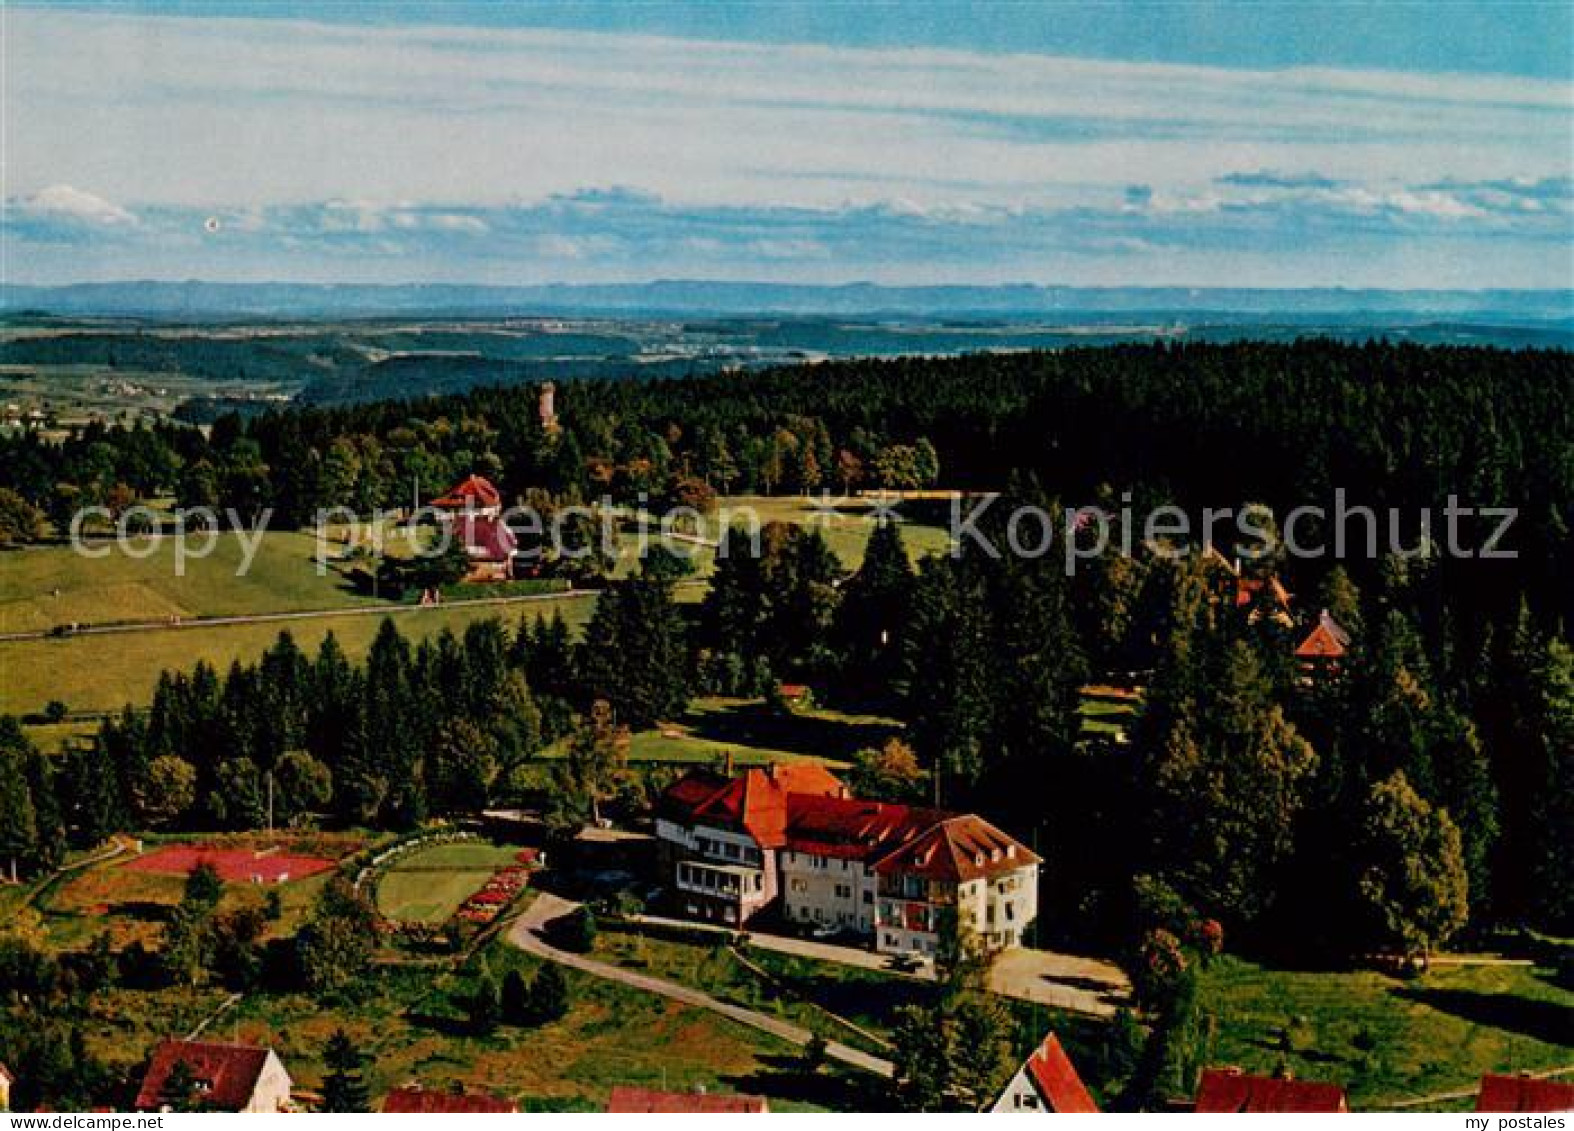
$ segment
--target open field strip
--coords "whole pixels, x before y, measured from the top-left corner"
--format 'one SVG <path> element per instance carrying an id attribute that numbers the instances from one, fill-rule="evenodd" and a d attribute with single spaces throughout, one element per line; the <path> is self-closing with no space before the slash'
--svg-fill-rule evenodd
<path id="1" fill-rule="evenodd" d="M 254 542 L 250 562 L 241 538 L 231 531 L 215 538 L 211 554 L 178 560 L 179 540 L 171 536 L 131 543 L 134 551 L 148 554 L 137 558 L 106 543 L 88 545 L 90 552 L 110 551 L 102 557 L 88 557 L 64 545 L 42 546 L 0 554 L 0 633 L 42 632 L 63 624 L 100 625 L 125 621 L 148 621 L 178 617 L 227 616 L 380 605 L 387 603 L 354 591 L 340 574 L 331 569 L 319 573 L 316 560 L 318 544 L 315 534 L 303 531 L 269 531 Z M 188 539 L 185 553 L 193 554 L 206 543 L 206 536 L 195 532 Z"/>
<path id="2" fill-rule="evenodd" d="M 162 669 L 188 669 L 201 659 L 221 668 L 252 661 L 287 628 L 303 648 L 314 649 L 331 630 L 351 657 L 363 656 L 383 615 L 397 616 L 402 629 L 417 639 L 503 613 L 514 603 L 548 615 L 559 609 L 573 628 L 585 623 L 594 605 L 592 592 L 475 599 L 434 608 L 392 603 L 354 591 L 336 571 L 317 572 L 317 536 L 303 531 L 271 531 L 259 539 L 249 569 L 241 569 L 246 550 L 233 532 L 219 537 L 210 556 L 186 561 L 184 577 L 176 574 L 175 538 L 160 538 L 147 543 L 148 557 L 134 558 L 117 552 L 102 558 L 85 558 L 64 545 L 0 554 L 0 712 L 37 713 L 51 700 L 63 701 L 73 714 L 92 714 L 147 703 Z M 847 568 L 857 568 L 873 522 L 868 508 L 855 500 L 836 513 L 821 511 L 806 497 L 740 497 L 721 500 L 723 512 L 753 508 L 761 520 L 800 523 L 820 529 Z M 909 522 L 902 529 L 913 557 L 945 549 L 944 529 Z M 702 598 L 711 561 L 703 552 L 696 561 L 701 577 L 680 584 L 678 598 L 686 604 Z M 690 761 L 696 751 L 674 751 L 683 740 L 650 740 L 647 754 L 655 761 L 669 750 Z M 70 635 L 55 637 L 49 631 L 67 623 L 82 626 Z"/>
<path id="3" fill-rule="evenodd" d="M 460 633 L 468 624 L 507 613 L 506 604 L 522 604 L 526 611 L 549 616 L 559 610 L 572 627 L 584 624 L 593 609 L 592 593 L 569 596 L 529 597 L 431 607 L 387 605 L 365 611 L 338 611 L 286 618 L 257 619 L 177 629 L 0 642 L 0 711 L 22 714 L 39 711 L 49 700 L 62 700 L 72 712 L 102 712 L 149 702 L 161 669 L 188 669 L 203 659 L 223 671 L 233 662 L 251 663 L 275 641 L 280 631 L 288 628 L 299 647 L 312 652 L 331 631 L 350 658 L 359 660 L 369 648 L 385 615 L 394 616 L 404 635 L 417 639 L 434 636 L 446 628 Z"/>

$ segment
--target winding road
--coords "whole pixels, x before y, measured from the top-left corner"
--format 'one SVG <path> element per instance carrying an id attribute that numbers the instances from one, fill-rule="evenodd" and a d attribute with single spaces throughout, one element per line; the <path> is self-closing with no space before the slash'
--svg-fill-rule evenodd
<path id="1" fill-rule="evenodd" d="M 578 905 L 544 891 L 538 893 L 534 901 L 509 930 L 508 939 L 511 944 L 536 956 L 588 974 L 711 1012 L 801 1047 L 810 1042 L 811 1031 L 772 1016 L 726 1002 L 687 986 L 631 971 L 582 955 L 562 950 L 547 942 L 543 933 L 546 924 L 573 911 Z M 891 1062 L 835 1041 L 826 1045 L 827 1056 L 848 1065 L 886 1078 L 895 1070 Z"/>

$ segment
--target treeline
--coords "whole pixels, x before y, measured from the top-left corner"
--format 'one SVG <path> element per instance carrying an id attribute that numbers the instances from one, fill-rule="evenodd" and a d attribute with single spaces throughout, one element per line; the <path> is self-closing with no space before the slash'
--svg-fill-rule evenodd
<path id="1" fill-rule="evenodd" d="M 254 666 L 233 665 L 225 675 L 203 662 L 188 672 L 162 673 L 148 710 L 127 710 L 105 721 L 95 739 L 54 760 L 31 755 L 19 730 L 11 729 L 10 756 L 29 768 L 28 774 L 0 782 L 0 813 L 21 813 L 21 819 L 0 820 L 0 858 L 9 847 L 21 870 L 46 866 L 59 854 L 55 830 L 64 828 L 74 842 L 89 846 L 124 828 L 252 829 L 315 818 L 386 827 L 409 827 L 435 814 L 479 809 L 515 768 L 569 728 L 568 709 L 549 697 L 544 712 L 524 677 L 523 656 L 533 650 L 572 671 L 572 647 L 561 619 L 511 634 L 496 620 L 469 625 L 462 638 L 447 632 L 414 647 L 386 620 L 363 663 L 350 662 L 331 633 L 310 657 L 284 632 Z M 29 828 L 38 832 L 37 846 L 27 844 Z"/>
<path id="2" fill-rule="evenodd" d="M 0 439 L 0 485 L 61 521 L 85 502 L 120 508 L 139 497 L 168 493 L 184 504 L 233 508 L 245 518 L 271 506 L 279 523 L 307 521 L 320 506 L 393 507 L 428 498 L 474 470 L 495 479 L 511 502 L 534 490 L 555 499 L 685 502 L 714 493 L 810 491 L 929 485 L 997 489 L 1016 471 L 1028 471 L 1067 502 L 1130 496 L 1138 507 L 1171 501 L 1191 509 L 1262 502 L 1282 514 L 1305 502 L 1332 508 L 1335 489 L 1344 488 L 1348 505 L 1398 509 L 1408 535 L 1425 507 L 1437 514 L 1451 494 L 1470 506 L 1515 506 L 1521 513 L 1504 547 L 1520 554 L 1487 578 L 1447 578 L 1465 629 L 1528 598 L 1538 615 L 1565 621 L 1574 610 L 1574 593 L 1557 582 L 1571 563 L 1570 516 L 1574 511 L 1574 417 L 1567 352 L 1302 341 L 1291 343 L 1125 345 L 1006 355 L 840 361 L 755 372 L 667 379 L 567 381 L 558 388 L 559 431 L 541 429 L 533 388 L 515 386 L 426 399 L 221 416 L 210 429 L 87 426 L 58 446 L 27 432 Z M 1376 581 L 1376 562 L 1350 562 L 1358 584 Z"/>
<path id="3" fill-rule="evenodd" d="M 1138 346 L 933 361 L 850 362 L 677 382 L 573 382 L 560 391 L 561 433 L 540 430 L 533 395 L 489 389 L 450 399 L 273 414 L 219 423 L 203 443 L 260 503 L 314 464 L 344 470 L 324 498 L 380 497 L 426 459 L 425 483 L 472 469 L 494 472 L 509 493 L 671 490 L 681 480 L 720 489 L 798 489 L 841 468 L 849 488 L 892 447 L 952 483 L 1007 489 L 981 525 L 997 545 L 1012 505 L 1097 501 L 1112 515 L 1120 544 L 1126 493 L 1138 518 L 1153 504 L 1295 506 L 1345 486 L 1351 504 L 1404 507 L 1404 547 L 1428 550 L 1414 519 L 1447 499 L 1520 508 L 1503 562 L 1391 551 L 1338 564 L 1275 558 L 1247 564 L 1257 582 L 1276 575 L 1294 594 L 1299 623 L 1286 627 L 1262 598 L 1238 607 L 1233 571 L 1217 558 L 1103 554 L 1067 576 L 1060 556 L 994 558 L 976 548 L 910 568 L 895 527 L 881 528 L 851 580 L 814 531 L 771 525 L 757 554 L 723 555 L 704 604 L 686 614 L 670 601 L 676 564 L 658 555 L 640 577 L 611 586 L 579 645 L 553 624 L 512 634 L 495 627 L 412 647 L 386 628 L 364 668 L 279 647 L 255 668 L 168 678 L 150 714 L 112 722 L 72 781 L 70 824 L 84 838 L 128 820 L 254 825 L 270 774 L 277 805 L 398 826 L 496 793 L 541 744 L 566 733 L 599 700 L 609 709 L 583 725 L 576 771 L 562 783 L 579 811 L 615 794 L 620 730 L 676 716 L 690 693 L 762 695 L 784 678 L 810 682 L 823 697 L 896 714 L 946 804 L 975 807 L 1036 844 L 1046 858 L 1043 927 L 1126 941 L 1171 921 L 1218 921 L 1232 936 L 1345 951 L 1379 944 L 1423 951 L 1469 925 L 1527 922 L 1565 933 L 1574 928 L 1574 885 L 1563 851 L 1574 823 L 1574 698 L 1567 635 L 1574 452 L 1568 354 L 1303 342 L 1292 345 Z M 1125 744 L 1084 737 L 1077 689 L 1110 673 L 1143 673 L 1144 711 Z M 1290 653 L 1320 607 L 1353 632 L 1352 650 L 1337 668 L 1309 678 Z M 178 812 L 162 811 L 145 782 L 156 764 L 173 775 Z M 83 815 L 93 778 L 119 783 L 98 824 Z M 32 460 L 92 449 L 84 436 L 61 450 L 13 439 Z M 104 432 L 95 442 L 115 450 L 134 433 Z"/>

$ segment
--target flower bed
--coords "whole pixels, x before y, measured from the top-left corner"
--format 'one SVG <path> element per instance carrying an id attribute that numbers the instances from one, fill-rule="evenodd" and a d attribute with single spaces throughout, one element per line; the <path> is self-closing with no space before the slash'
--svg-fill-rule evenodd
<path id="1" fill-rule="evenodd" d="M 508 905 L 512 903 L 528 884 L 529 869 L 522 865 L 513 865 L 496 870 L 484 885 L 469 897 L 456 913 L 456 918 L 467 923 L 487 924 L 495 920 Z"/>

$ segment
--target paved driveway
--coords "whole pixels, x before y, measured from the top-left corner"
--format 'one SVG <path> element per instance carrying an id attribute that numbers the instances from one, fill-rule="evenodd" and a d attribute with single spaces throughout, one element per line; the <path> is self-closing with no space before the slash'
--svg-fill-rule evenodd
<path id="1" fill-rule="evenodd" d="M 1129 1000 L 1130 982 L 1120 968 L 1106 961 L 1057 952 L 1026 948 L 1017 948 L 1001 952 L 991 969 L 990 988 L 997 993 L 1057 1008 L 1103 1017 L 1111 1016 L 1118 1007 Z"/>
<path id="2" fill-rule="evenodd" d="M 1103 960 L 1023 947 L 1002 952 L 992 965 L 989 989 L 998 994 L 1092 1016 L 1108 1017 L 1129 998 L 1130 982 L 1120 968 Z M 748 938 L 752 947 L 901 976 L 890 965 L 891 957 L 864 948 L 748 930 Z M 732 934 L 731 930 L 687 920 L 641 916 L 647 922 Z M 928 968 L 909 977 L 933 978 Z"/>
<path id="3" fill-rule="evenodd" d="M 798 1046 L 805 1046 L 811 1038 L 811 1031 L 768 1015 L 726 1002 L 687 986 L 642 974 L 552 946 L 542 935 L 545 925 L 573 910 L 577 904 L 540 890 L 533 902 L 509 931 L 508 939 L 514 945 L 525 951 L 594 976 L 710 1011 Z M 892 1076 L 893 1065 L 888 1061 L 834 1041 L 826 1045 L 827 1056 L 847 1064 L 886 1077 Z"/>

